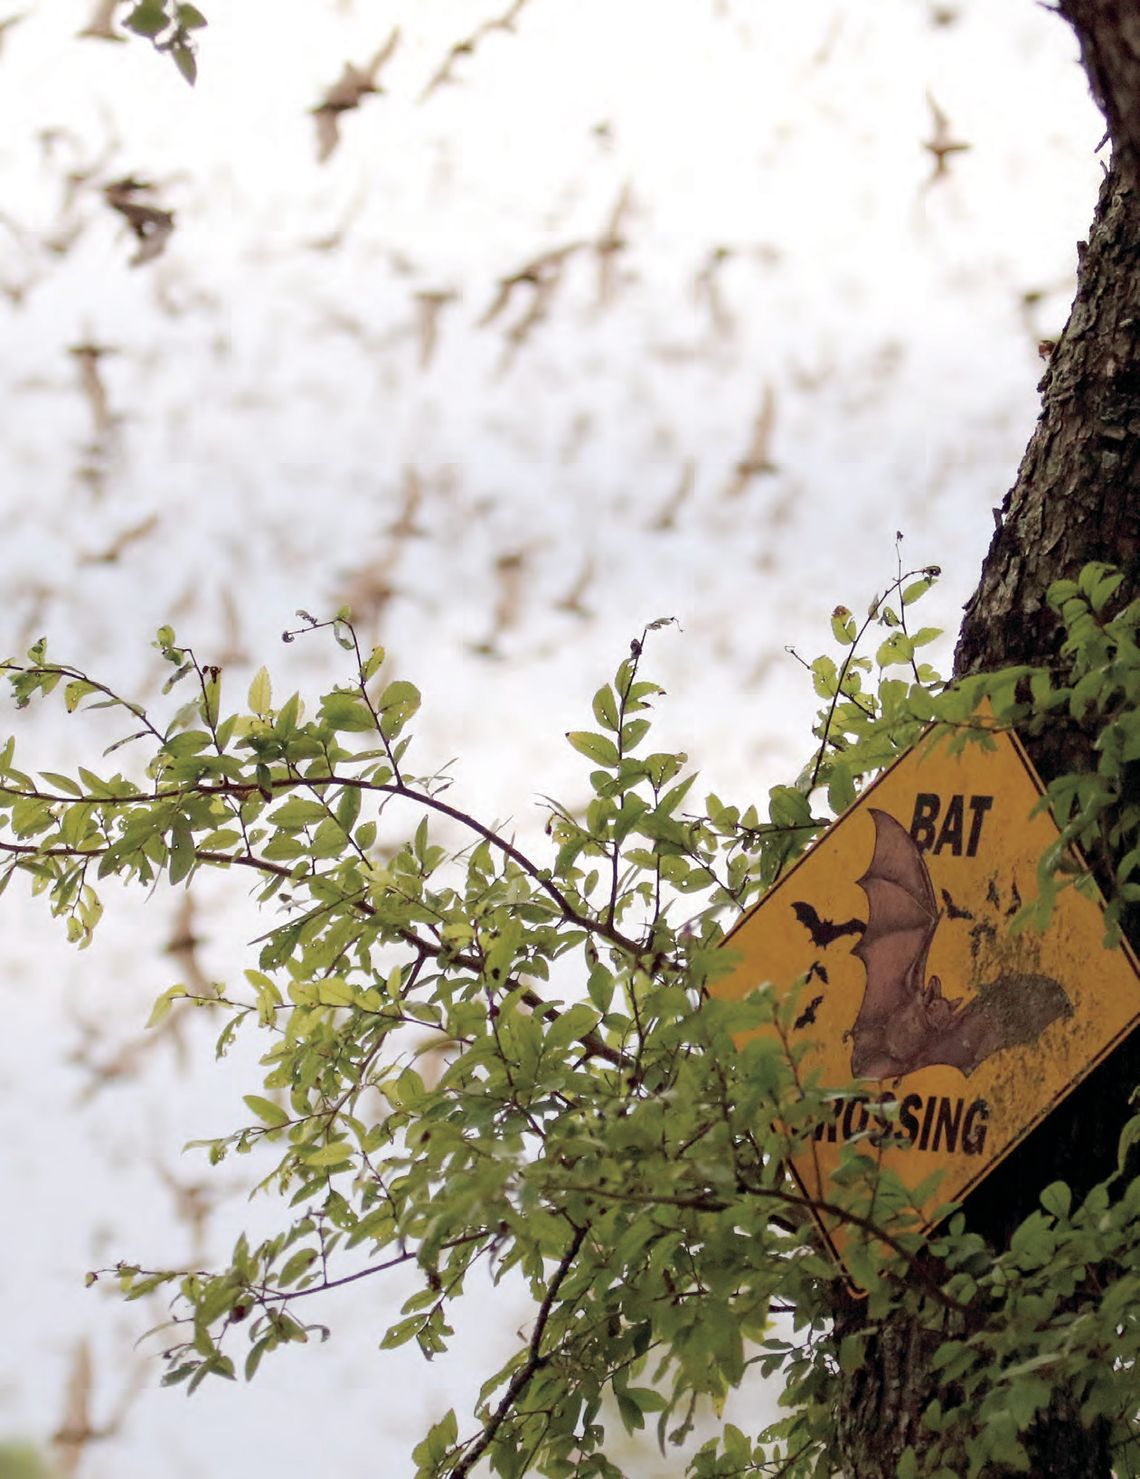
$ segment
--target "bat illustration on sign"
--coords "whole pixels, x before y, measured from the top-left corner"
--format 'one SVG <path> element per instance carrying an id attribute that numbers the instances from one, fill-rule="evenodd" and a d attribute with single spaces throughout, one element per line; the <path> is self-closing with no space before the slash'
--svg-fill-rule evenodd
<path id="1" fill-rule="evenodd" d="M 959 906 L 955 903 L 947 889 L 941 888 L 940 894 L 947 917 L 951 919 L 973 919 L 974 915 L 968 910 Z"/>
<path id="2" fill-rule="evenodd" d="M 794 901 L 791 907 L 798 921 L 808 931 L 813 945 L 824 949 L 837 939 L 846 935 L 862 933 L 864 926 L 862 920 L 852 919 L 839 924 L 831 920 L 822 918 L 812 904 L 806 901 Z"/>
<path id="3" fill-rule="evenodd" d="M 957 1068 L 967 1077 L 992 1055 L 1009 1047 L 1032 1044 L 1056 1018 L 1073 1015 L 1071 1003 L 1058 981 L 1040 975 L 1007 973 L 982 986 L 969 1004 L 944 996 L 938 976 L 926 977 L 927 956 L 941 916 L 923 855 L 905 828 L 891 815 L 871 807 L 876 842 L 868 869 L 857 882 L 868 898 L 868 920 L 861 940 L 851 951 L 865 966 L 867 978 L 864 1000 L 849 1034 L 852 1041 L 851 1068 L 854 1077 L 895 1080 L 929 1065 L 942 1064 Z"/>

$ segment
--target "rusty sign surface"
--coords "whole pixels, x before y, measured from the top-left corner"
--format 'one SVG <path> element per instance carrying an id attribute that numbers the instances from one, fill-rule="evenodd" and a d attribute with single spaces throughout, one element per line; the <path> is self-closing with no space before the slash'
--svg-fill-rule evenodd
<path id="1" fill-rule="evenodd" d="M 969 1193 L 1140 1021 L 1140 970 L 1128 947 L 1105 949 L 1101 901 L 1071 888 L 1059 895 L 1048 931 L 1009 934 L 1008 922 L 1035 888 L 1037 860 L 1059 833 L 1047 810 L 1029 816 L 1042 793 L 1040 781 L 1015 736 L 997 733 L 992 751 L 973 744 L 958 754 L 921 742 L 883 774 L 740 922 L 723 942 L 737 962 L 712 988 L 717 996 L 736 1000 L 767 981 L 779 992 L 805 976 L 792 1033 L 808 1046 L 803 1071 L 817 1071 L 825 1088 L 860 1092 L 836 1100 L 834 1116 L 821 1124 L 791 1167 L 806 1195 L 823 1198 L 845 1141 L 871 1128 L 880 1160 L 913 1187 L 937 1170 L 943 1174 L 921 1211 Z M 842 1262 L 845 1229 L 826 1217 L 816 1217 L 830 1248 Z"/>

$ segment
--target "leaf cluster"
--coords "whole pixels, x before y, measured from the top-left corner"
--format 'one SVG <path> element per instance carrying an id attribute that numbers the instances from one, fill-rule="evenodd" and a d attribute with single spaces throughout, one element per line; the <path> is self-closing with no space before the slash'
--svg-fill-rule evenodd
<path id="1" fill-rule="evenodd" d="M 197 78 L 197 57 L 196 32 L 207 26 L 207 19 L 196 6 L 183 0 L 139 0 L 122 22 L 126 29 L 152 43 L 156 51 L 168 55 L 185 81 L 193 85 Z"/>
<path id="2" fill-rule="evenodd" d="M 642 672 L 651 623 L 592 699 L 593 727 L 566 736 L 588 766 L 589 801 L 576 809 L 549 799 L 541 856 L 454 804 L 447 774 L 415 771 L 410 752 L 419 691 L 360 645 L 347 610 L 325 623 L 305 613 L 285 640 L 329 630 L 349 671 L 309 712 L 298 693 L 278 702 L 263 668 L 237 710 L 224 709 L 224 675 L 162 627 L 155 644 L 170 668 L 161 717 L 36 646 L 4 667 L 16 706 L 57 695 L 70 713 L 98 706 L 123 712 L 135 770 L 21 770 L 11 739 L 0 755 L 0 889 L 23 873 L 82 946 L 99 920 L 101 879 L 186 886 L 205 867 L 245 878 L 270 921 L 254 961 L 208 999 L 226 1010 L 219 1054 L 242 1032 L 260 1033 L 262 1076 L 246 1097 L 250 1122 L 204 1145 L 212 1161 L 253 1154 L 284 1210 L 282 1230 L 257 1244 L 240 1237 L 223 1269 L 146 1269 L 125 1261 L 109 1272 L 132 1300 L 164 1290 L 171 1300 L 165 1381 L 193 1389 L 209 1376 L 252 1378 L 267 1352 L 330 1333 L 307 1316 L 322 1292 L 404 1267 L 417 1285 L 379 1337 L 384 1348 L 414 1343 L 428 1361 L 449 1345 L 453 1309 L 476 1268 L 529 1289 L 534 1315 L 515 1353 L 485 1381 L 469 1431 L 449 1412 L 414 1450 L 416 1479 L 460 1478 L 485 1462 L 495 1474 L 621 1477 L 606 1433 L 650 1428 L 664 1451 L 689 1445 L 697 1421 L 743 1383 L 781 1374 L 791 1414 L 763 1434 L 727 1425 L 688 1458 L 692 1476 L 831 1473 L 838 1463 L 833 1415 L 836 1374 L 861 1360 L 861 1340 L 832 1334 L 835 1269 L 816 1243 L 810 1203 L 785 1168 L 846 1088 L 814 1082 L 792 1037 L 797 989 L 721 1002 L 708 989 L 726 963 L 723 930 L 910 743 L 990 743 L 997 726 L 1049 726 L 1059 712 L 1096 730 L 1096 770 L 1052 783 L 1063 843 L 1044 859 L 1025 923 L 1045 928 L 1057 889 L 1089 876 L 1068 845 L 1098 839 L 1115 857 L 1112 929 L 1136 887 L 1136 607 L 1113 611 L 1114 574 L 1096 566 L 1050 594 L 1067 631 L 1062 670 L 1011 669 L 948 687 L 919 655 L 936 633 L 909 620 L 937 571 L 901 572 L 860 623 L 842 606 L 832 617 L 837 653 L 807 664 L 821 704 L 812 754 L 793 784 L 772 788 L 765 811 L 696 795 L 686 755 L 652 749 L 652 717 L 663 690 Z M 982 1473 L 987 1463 L 1020 1464 L 1023 1433 L 1060 1383 L 1088 1421 L 1107 1420 L 1131 1442 L 1139 1195 L 1123 1176 L 1075 1209 L 1058 1185 L 999 1257 L 952 1219 L 928 1240 L 916 1212 L 928 1193 L 884 1172 L 870 1131 L 850 1142 L 821 1208 L 850 1227 L 852 1264 L 867 1293 L 867 1327 L 899 1310 L 939 1332 L 946 1393 L 927 1411 L 930 1451 L 905 1459 L 915 1473 Z M 179 982 L 158 998 L 152 1023 L 195 1000 Z"/>

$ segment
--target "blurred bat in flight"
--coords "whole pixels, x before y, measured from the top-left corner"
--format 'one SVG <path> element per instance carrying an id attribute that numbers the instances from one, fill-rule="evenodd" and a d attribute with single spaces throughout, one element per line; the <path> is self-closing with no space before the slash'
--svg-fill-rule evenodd
<path id="1" fill-rule="evenodd" d="M 772 386 L 765 385 L 760 407 L 754 419 L 751 443 L 746 454 L 736 465 L 733 479 L 727 490 L 726 497 L 736 498 L 742 495 L 753 480 L 763 475 L 778 472 L 778 467 L 770 458 L 770 446 L 775 424 L 776 400 Z"/>
<path id="2" fill-rule="evenodd" d="M 88 340 L 69 347 L 68 353 L 75 359 L 79 372 L 80 386 L 92 416 L 94 437 L 98 441 L 105 439 L 113 430 L 115 418 L 111 411 L 105 383 L 102 375 L 100 363 L 105 356 L 115 352 L 112 348 Z"/>
<path id="3" fill-rule="evenodd" d="M 505 14 L 480 24 L 473 32 L 459 40 L 450 47 L 443 61 L 429 80 L 420 94 L 419 102 L 424 102 L 438 89 L 457 80 L 453 74 L 458 61 L 473 54 L 480 43 L 486 36 L 498 30 L 510 33 L 514 31 L 514 23 L 526 4 L 528 0 L 514 0 Z"/>
<path id="4" fill-rule="evenodd" d="M 122 217 L 136 239 L 137 247 L 128 264 L 133 267 L 141 266 L 162 254 L 174 229 L 175 219 L 174 212 L 140 201 L 139 196 L 153 191 L 155 187 L 148 182 L 129 176 L 108 183 L 102 190 L 107 204 Z"/>
<path id="5" fill-rule="evenodd" d="M 365 97 L 383 92 L 378 81 L 380 73 L 396 51 L 401 36 L 398 26 L 364 68 L 347 62 L 338 80 L 329 87 L 319 102 L 312 110 L 316 125 L 317 135 L 318 162 L 323 163 L 334 153 L 340 141 L 339 123 L 341 115 L 358 108 Z"/>
<path id="6" fill-rule="evenodd" d="M 613 299 L 617 283 L 617 258 L 629 245 L 623 233 L 623 225 L 632 203 L 630 187 L 627 182 L 622 188 L 610 214 L 608 221 L 601 235 L 594 243 L 594 250 L 598 263 L 598 306 L 607 306 Z"/>
<path id="7" fill-rule="evenodd" d="M 956 153 L 967 152 L 971 147 L 969 143 L 954 139 L 947 116 L 928 91 L 926 99 L 932 115 L 933 133 L 930 139 L 923 141 L 923 148 L 934 157 L 934 170 L 923 188 L 929 188 L 938 180 L 949 175 L 948 157 Z"/>
<path id="8" fill-rule="evenodd" d="M 62 1419 L 59 1428 L 50 1436 L 56 1457 L 56 1472 L 64 1479 L 72 1479 L 79 1471 L 88 1445 L 114 1437 L 119 1431 L 131 1406 L 142 1390 L 145 1379 L 145 1368 L 136 1365 L 110 1417 L 106 1422 L 96 1423 L 93 1419 L 94 1368 L 90 1343 L 86 1337 L 81 1337 L 74 1347 L 66 1381 Z"/>
<path id="9" fill-rule="evenodd" d="M 427 370 L 433 357 L 438 340 L 439 319 L 444 309 L 458 298 L 458 293 L 450 289 L 420 290 L 415 293 L 419 342 L 419 367 Z"/>

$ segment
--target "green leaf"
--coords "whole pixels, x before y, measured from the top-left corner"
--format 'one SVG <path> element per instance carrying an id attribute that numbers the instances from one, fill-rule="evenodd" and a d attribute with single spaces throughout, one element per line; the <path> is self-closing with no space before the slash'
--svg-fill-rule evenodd
<path id="1" fill-rule="evenodd" d="M 187 991 L 185 986 L 178 984 L 167 989 L 156 1001 L 145 1025 L 148 1029 L 156 1027 L 167 1017 L 176 999 L 187 997 Z"/>
<path id="2" fill-rule="evenodd" d="M 828 784 L 828 803 L 837 816 L 846 810 L 856 799 L 856 792 L 850 766 L 843 762 L 837 762 L 833 765 Z"/>
<path id="3" fill-rule="evenodd" d="M 654 811 L 656 817 L 671 817 L 686 796 L 698 777 L 698 772 L 693 772 L 667 791 L 662 797 Z"/>
<path id="4" fill-rule="evenodd" d="M 827 655 L 821 655 L 812 663 L 813 687 L 817 695 L 822 698 L 829 698 L 834 695 L 838 686 L 838 671 L 835 661 Z"/>
<path id="5" fill-rule="evenodd" d="M 806 796 L 796 788 L 785 786 L 775 786 L 770 791 L 770 820 L 777 826 L 795 828 L 808 826 L 811 822 L 810 808 Z"/>
<path id="6" fill-rule="evenodd" d="M 329 816 L 328 808 L 322 803 L 294 795 L 268 815 L 269 819 L 277 828 L 287 831 L 296 830 L 325 821 Z"/>
<path id="7" fill-rule="evenodd" d="M 933 582 L 929 576 L 924 576 L 918 580 L 906 586 L 902 591 L 901 600 L 904 607 L 909 606 L 919 599 L 930 589 Z"/>
<path id="8" fill-rule="evenodd" d="M 546 1045 L 550 1050 L 561 1051 L 595 1029 L 600 1015 L 597 1010 L 583 1003 L 579 1003 L 570 1007 L 553 1023 L 546 1036 Z"/>
<path id="9" fill-rule="evenodd" d="M 398 1322 L 388 1329 L 381 1341 L 379 1348 L 383 1350 L 394 1349 L 406 1344 L 415 1337 L 424 1322 L 422 1316 L 417 1315 Z"/>
<path id="10" fill-rule="evenodd" d="M 361 732 L 375 730 L 375 720 L 367 705 L 356 694 L 340 691 L 335 691 L 323 697 L 320 708 L 320 716 L 334 731 Z"/>
<path id="11" fill-rule="evenodd" d="M 615 743 L 603 735 L 584 731 L 569 731 L 565 736 L 573 748 L 596 764 L 612 769 L 617 767 L 620 757 Z"/>
<path id="12" fill-rule="evenodd" d="M 307 1166 L 327 1168 L 341 1165 L 351 1160 L 353 1153 L 352 1145 L 345 1141 L 329 1142 L 303 1155 L 302 1159 Z"/>
<path id="13" fill-rule="evenodd" d="M 1046 1187 L 1040 1194 L 1040 1200 L 1043 1207 L 1059 1219 L 1064 1219 L 1068 1217 L 1072 1202 L 1072 1192 L 1066 1183 L 1058 1181 Z"/>
<path id="14" fill-rule="evenodd" d="M 635 750 L 651 728 L 649 720 L 639 718 L 628 721 L 622 726 L 620 738 L 623 752 L 627 754 Z"/>
<path id="15" fill-rule="evenodd" d="M 248 694 L 248 702 L 251 712 L 261 716 L 267 715 L 271 710 L 272 692 L 271 680 L 267 668 L 262 665 L 251 682 Z"/>
<path id="16" fill-rule="evenodd" d="M 299 1250 L 287 1260 L 277 1277 L 277 1282 L 281 1285 L 286 1287 L 296 1282 L 314 1262 L 318 1256 L 317 1250 L 311 1247 L 307 1247 Z"/>
<path id="17" fill-rule="evenodd" d="M 123 24 L 134 33 L 152 40 L 163 32 L 170 24 L 170 19 L 161 0 L 142 0 L 124 20 Z"/>
<path id="18" fill-rule="evenodd" d="M 352 987 L 342 978 L 329 977 L 317 983 L 317 998 L 322 1005 L 341 1006 L 351 1006 L 356 996 Z"/>
<path id="19" fill-rule="evenodd" d="M 443 1471 L 441 1467 L 455 1445 L 458 1437 L 458 1422 L 453 1409 L 431 1427 L 423 1441 L 414 1448 L 412 1456 L 418 1466 L 416 1479 Z"/>
<path id="20" fill-rule="evenodd" d="M 857 625 L 851 612 L 844 606 L 837 606 L 831 616 L 831 630 L 836 640 L 845 646 L 853 646 L 857 636 Z"/>
<path id="21" fill-rule="evenodd" d="M 1080 590 L 1088 599 L 1092 609 L 1098 613 L 1102 611 L 1125 578 L 1122 572 L 1100 562 L 1089 562 L 1082 569 L 1078 577 L 1078 585 Z"/>
<path id="22" fill-rule="evenodd" d="M 54 771 L 40 771 L 39 774 L 48 784 L 65 793 L 80 798 L 83 794 L 82 788 L 70 777 Z"/>
<path id="23" fill-rule="evenodd" d="M 288 1123 L 291 1117 L 288 1112 L 279 1105 L 270 1100 L 255 1094 L 243 1095 L 243 1101 L 252 1112 L 264 1123 L 275 1129 Z"/>
<path id="24" fill-rule="evenodd" d="M 178 40 L 170 48 L 170 54 L 179 72 L 191 87 L 195 84 L 197 76 L 197 61 L 193 48 L 184 42 Z"/>
<path id="25" fill-rule="evenodd" d="M 244 1375 L 247 1382 L 253 1378 L 267 1349 L 271 1347 L 272 1337 L 266 1336 L 256 1341 L 247 1355 L 244 1367 Z"/>
<path id="26" fill-rule="evenodd" d="M 605 728 L 615 732 L 618 727 L 618 708 L 616 696 L 610 684 L 605 684 L 596 691 L 592 704 L 593 712 L 597 722 Z"/>
<path id="27" fill-rule="evenodd" d="M 64 692 L 65 706 L 68 712 L 74 712 L 83 698 L 91 693 L 99 691 L 97 686 L 85 680 L 77 680 L 70 681 L 65 687 Z"/>
<path id="28" fill-rule="evenodd" d="M 193 834 L 184 818 L 177 818 L 171 829 L 169 851 L 169 880 L 172 885 L 176 885 L 189 875 L 195 864 L 195 852 Z"/>
<path id="29" fill-rule="evenodd" d="M 840 1368 L 845 1372 L 852 1372 L 858 1370 L 864 1363 L 867 1336 L 865 1332 L 859 1332 L 844 1337 L 840 1344 L 839 1355 Z"/>
<path id="30" fill-rule="evenodd" d="M 385 688 L 376 706 L 381 716 L 381 731 L 386 738 L 393 739 L 403 726 L 419 709 L 421 702 L 420 692 L 412 683 L 397 679 Z"/>

